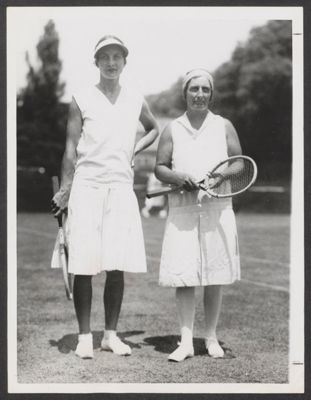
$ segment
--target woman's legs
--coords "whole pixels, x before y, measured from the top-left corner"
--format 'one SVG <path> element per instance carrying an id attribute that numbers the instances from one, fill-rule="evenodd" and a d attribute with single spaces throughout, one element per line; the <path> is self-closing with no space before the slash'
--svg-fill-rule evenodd
<path id="1" fill-rule="evenodd" d="M 209 353 L 213 357 L 223 357 L 224 353 L 217 340 L 216 330 L 218 322 L 221 309 L 222 301 L 222 285 L 211 285 L 204 287 L 204 302 L 205 324 L 205 341 L 206 347 Z"/>
<path id="2" fill-rule="evenodd" d="M 82 358 L 93 358 L 93 345 L 92 336 L 90 328 L 90 316 L 91 312 L 92 292 L 92 276 L 84 275 L 76 275 L 74 278 L 73 294 L 74 302 L 75 309 L 79 327 L 79 339 L 75 354 Z"/>
<path id="3" fill-rule="evenodd" d="M 118 323 L 124 292 L 124 271 L 113 270 L 115 271 L 107 271 L 106 281 L 103 299 L 105 311 L 105 331 L 101 346 L 103 349 L 112 351 L 117 354 L 122 355 L 130 355 L 131 351 L 130 347 L 122 342 L 116 335 L 117 323 Z"/>
<path id="4" fill-rule="evenodd" d="M 216 337 L 216 330 L 219 318 L 221 308 L 222 300 L 222 285 L 213 285 L 209 286 L 204 286 L 204 301 L 205 323 L 205 331 L 206 337 Z"/>
<path id="5" fill-rule="evenodd" d="M 105 287 L 103 301 L 104 301 L 105 315 L 105 330 L 116 330 L 121 308 L 123 298 L 124 288 L 124 271 L 107 271 L 107 274 Z"/>
<path id="6" fill-rule="evenodd" d="M 195 311 L 195 287 L 180 287 L 176 289 L 176 299 L 178 315 L 181 331 L 181 344 L 188 344 L 186 345 L 192 344 L 193 338 L 193 327 Z"/>
<path id="7" fill-rule="evenodd" d="M 116 330 L 123 298 L 124 288 L 124 273 L 121 271 L 108 271 L 104 293 L 105 319 L 105 328 L 108 330 Z M 74 286 L 73 290 L 74 294 L 74 302 L 79 328 L 80 334 L 90 333 L 90 319 L 92 296 L 92 276 L 84 275 L 76 275 L 74 279 Z"/>
<path id="8" fill-rule="evenodd" d="M 74 304 L 77 318 L 79 327 L 79 334 L 85 334 L 90 333 L 90 316 L 91 312 L 92 292 L 92 276 L 88 275 L 75 275 L 74 279 L 73 292 Z"/>
<path id="9" fill-rule="evenodd" d="M 193 356 L 193 327 L 195 311 L 195 287 L 178 287 L 176 290 L 176 300 L 178 316 L 181 330 L 181 341 L 180 345 L 169 357 L 170 360 L 178 361 L 182 361 L 188 357 Z"/>

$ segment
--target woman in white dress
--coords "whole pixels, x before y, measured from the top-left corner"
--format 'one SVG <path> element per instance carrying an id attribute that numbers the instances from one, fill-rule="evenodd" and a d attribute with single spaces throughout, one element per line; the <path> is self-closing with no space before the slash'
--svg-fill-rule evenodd
<path id="1" fill-rule="evenodd" d="M 195 287 L 204 286 L 205 338 L 206 350 L 211 357 L 219 358 L 224 356 L 224 352 L 217 339 L 216 330 L 222 302 L 222 285 L 230 284 L 240 278 L 240 264 L 236 226 L 231 199 L 217 199 L 209 198 L 206 193 L 198 188 L 197 182 L 214 166 L 220 161 L 230 156 L 241 154 L 241 148 L 237 134 L 231 122 L 209 111 L 209 104 L 213 94 L 213 77 L 204 69 L 195 69 L 186 74 L 183 81 L 183 90 L 187 105 L 187 110 L 182 116 L 169 123 L 161 136 L 158 149 L 155 172 L 158 179 L 166 183 L 180 186 L 182 190 L 169 194 L 169 212 L 163 242 L 159 282 L 161 286 L 176 287 L 176 300 L 181 332 L 181 341 L 176 350 L 169 356 L 169 360 L 181 361 L 194 355 L 193 342 L 193 327 L 195 311 Z"/>
<path id="2" fill-rule="evenodd" d="M 56 217 L 68 207 L 69 272 L 74 273 L 74 304 L 79 327 L 79 340 L 75 354 L 82 358 L 93 358 L 93 348 L 90 321 L 92 294 L 92 276 L 102 271 L 106 271 L 106 280 L 103 298 L 105 311 L 105 333 L 100 347 L 120 355 L 130 355 L 131 348 L 120 340 L 116 332 L 124 292 L 124 272 L 146 272 L 146 262 L 142 229 L 137 200 L 133 190 L 133 174 L 132 162 L 135 155 L 153 143 L 158 135 L 157 124 L 142 95 L 129 85 L 121 85 L 119 79 L 125 65 L 128 50 L 122 41 L 114 36 L 108 35 L 99 40 L 95 47 L 94 54 L 95 63 L 99 70 L 99 83 L 75 93 L 69 111 L 66 148 L 62 164 L 60 191 L 52 198 L 52 211 Z M 139 120 L 145 129 L 145 135 L 134 145 Z"/>

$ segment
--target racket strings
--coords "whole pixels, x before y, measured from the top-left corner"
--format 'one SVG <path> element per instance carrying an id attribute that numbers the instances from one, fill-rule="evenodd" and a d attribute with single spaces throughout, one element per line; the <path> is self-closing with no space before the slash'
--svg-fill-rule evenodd
<path id="1" fill-rule="evenodd" d="M 213 178 L 213 176 L 220 177 L 219 183 L 214 186 L 211 184 L 209 190 L 218 195 L 228 195 L 237 193 L 245 189 L 249 186 L 252 181 L 255 172 L 253 163 L 247 159 L 237 159 L 233 160 L 227 161 L 215 169 L 211 174 Z"/>

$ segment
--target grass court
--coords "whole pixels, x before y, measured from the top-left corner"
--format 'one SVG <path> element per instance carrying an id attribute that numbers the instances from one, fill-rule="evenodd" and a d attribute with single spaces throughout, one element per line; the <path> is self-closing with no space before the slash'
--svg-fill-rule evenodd
<path id="1" fill-rule="evenodd" d="M 104 327 L 104 315 L 102 301 L 102 291 L 105 277 L 104 273 L 93 278 L 92 328 L 94 339 L 95 356 L 93 360 L 82 360 L 74 355 L 77 339 L 77 325 L 74 313 L 73 303 L 66 299 L 60 270 L 50 270 L 50 260 L 57 230 L 56 221 L 47 213 L 18 213 L 17 317 L 18 321 L 17 337 L 18 383 L 286 383 L 288 379 L 289 266 L 289 230 L 290 218 L 288 214 L 259 214 L 238 212 L 237 217 L 241 257 L 242 280 L 224 288 L 223 306 L 218 329 L 218 337 L 225 351 L 225 359 L 211 359 L 205 352 L 203 338 L 203 292 L 199 287 L 196 292 L 197 305 L 194 332 L 195 357 L 178 364 L 167 361 L 168 354 L 173 351 L 179 339 L 179 330 L 175 305 L 175 289 L 158 287 L 158 268 L 165 221 L 153 217 L 143 220 L 148 266 L 148 274 L 127 274 L 125 278 L 125 294 L 118 329 L 120 337 L 132 347 L 132 356 L 120 357 L 99 349 Z"/>

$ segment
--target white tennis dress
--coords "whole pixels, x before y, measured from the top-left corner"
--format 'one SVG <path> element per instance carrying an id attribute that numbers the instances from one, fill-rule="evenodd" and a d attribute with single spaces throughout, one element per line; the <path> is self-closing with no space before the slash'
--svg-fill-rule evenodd
<path id="1" fill-rule="evenodd" d="M 118 98 L 115 104 L 111 104 L 107 98 L 97 87 L 93 86 L 73 96 L 81 112 L 83 123 L 83 128 L 77 148 L 77 162 L 68 207 L 68 221 L 69 273 L 85 275 L 94 275 L 104 270 L 120 270 L 130 272 L 146 272 L 145 250 L 141 222 L 137 200 L 133 188 L 133 171 L 131 166 L 138 123 L 143 101 L 142 95 L 127 87 L 122 87 Z"/>
<path id="2" fill-rule="evenodd" d="M 163 242 L 159 281 L 160 285 L 176 287 L 183 286 L 199 286 L 223 284 L 230 284 L 236 280 L 240 279 L 240 264 L 238 242 L 235 218 L 231 199 L 221 199 L 209 198 L 205 192 L 201 190 L 192 192 L 174 192 L 169 195 L 169 212 Z M 208 171 L 220 161 L 228 157 L 225 124 L 225 119 L 209 111 L 204 122 L 199 130 L 193 129 L 185 113 L 171 123 L 173 144 L 172 169 L 181 172 L 189 173 L 198 180 L 202 179 Z"/>

